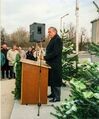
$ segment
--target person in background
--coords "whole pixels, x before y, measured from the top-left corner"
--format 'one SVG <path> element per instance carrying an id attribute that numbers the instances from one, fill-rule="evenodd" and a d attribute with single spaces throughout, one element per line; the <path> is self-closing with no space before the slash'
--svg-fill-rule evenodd
<path id="1" fill-rule="evenodd" d="M 34 51 L 34 56 L 39 62 L 39 60 L 43 60 L 44 55 L 45 57 L 45 52 L 43 48 L 44 47 L 41 47 L 37 46 L 35 52 Z"/>
<path id="2" fill-rule="evenodd" d="M 51 27 L 48 29 L 49 43 L 46 49 L 46 56 L 45 54 L 44 58 L 47 64 L 49 64 L 50 67 L 51 65 L 51 69 L 49 71 L 49 86 L 51 86 L 51 93 L 48 97 L 48 98 L 52 98 L 52 99 L 48 101 L 53 102 L 55 102 L 60 101 L 61 97 L 61 93 L 62 77 L 62 61 L 61 63 L 62 55 L 62 45 L 63 47 L 61 39 L 57 33 L 57 29 L 53 27 Z"/>
<path id="3" fill-rule="evenodd" d="M 1 67 L 2 75 L 3 80 L 5 78 L 5 74 L 6 74 L 6 78 L 9 78 L 9 66 L 7 57 L 8 47 L 6 43 L 5 42 L 2 46 L 1 52 L 5 55 L 5 64 Z"/>
<path id="4" fill-rule="evenodd" d="M 45 52 L 43 47 L 41 47 L 39 53 L 40 53 L 40 57 L 42 61 L 44 56 L 45 56 Z"/>
<path id="5" fill-rule="evenodd" d="M 32 49 L 33 60 L 36 61 L 37 61 L 37 57 L 35 57 L 34 53 L 35 55 L 35 48 Z"/>
<path id="6" fill-rule="evenodd" d="M 24 50 L 20 47 L 19 46 L 18 50 L 21 57 L 21 59 L 26 59 L 26 54 Z"/>
<path id="7" fill-rule="evenodd" d="M 14 62 L 15 64 L 16 55 L 19 53 L 17 49 L 18 49 L 16 45 L 14 45 L 13 44 L 12 49 L 10 49 L 7 53 L 7 58 L 9 62 L 10 71 L 10 75 L 9 79 L 14 78 L 15 78 L 15 74 L 13 70 Z"/>
<path id="8" fill-rule="evenodd" d="M 35 56 L 34 58 L 33 53 L 32 47 L 29 47 L 27 52 L 26 55 L 26 59 L 33 60 L 35 60 Z"/>
<path id="9" fill-rule="evenodd" d="M 1 49 L 0 49 L 0 67 L 1 67 L 0 70 L 2 69 L 2 67 L 3 67 L 6 61 L 5 55 L 1 52 Z M 0 71 L 0 79 L 2 79 L 2 74 L 1 73 L 2 71 Z M 0 47 L 1 48 L 1 47 Z"/>
<path id="10" fill-rule="evenodd" d="M 40 47 L 37 45 L 33 54 L 34 57 L 38 60 L 39 59 L 39 55 Z"/>
<path id="11" fill-rule="evenodd" d="M 4 66 L 6 59 L 5 61 L 5 56 L 0 50 L 0 67 L 2 68 Z"/>

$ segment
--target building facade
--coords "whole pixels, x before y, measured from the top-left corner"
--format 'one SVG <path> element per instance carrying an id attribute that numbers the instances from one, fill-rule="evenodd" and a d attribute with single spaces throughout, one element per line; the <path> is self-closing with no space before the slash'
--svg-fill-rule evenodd
<path id="1" fill-rule="evenodd" d="M 99 18 L 97 19 L 96 19 L 91 22 L 92 24 L 92 42 L 97 43 L 95 44 L 99 44 Z"/>

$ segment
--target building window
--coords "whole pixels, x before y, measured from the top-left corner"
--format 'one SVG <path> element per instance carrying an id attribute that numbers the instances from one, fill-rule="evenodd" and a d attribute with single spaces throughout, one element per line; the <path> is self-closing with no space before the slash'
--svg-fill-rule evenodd
<path id="1" fill-rule="evenodd" d="M 37 32 L 38 34 L 42 34 L 42 28 L 41 27 L 37 27 Z"/>

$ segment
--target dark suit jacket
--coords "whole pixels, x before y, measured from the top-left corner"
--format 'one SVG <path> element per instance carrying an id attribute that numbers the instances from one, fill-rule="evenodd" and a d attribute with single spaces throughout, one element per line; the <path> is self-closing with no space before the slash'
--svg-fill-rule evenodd
<path id="1" fill-rule="evenodd" d="M 61 86 L 62 82 L 62 64 L 61 60 L 62 56 L 62 43 L 61 38 L 57 35 L 55 35 L 50 41 L 46 49 L 46 56 L 43 58 L 46 60 L 47 64 L 49 64 L 51 66 L 51 70 L 49 70 L 49 85 L 52 86 Z"/>
<path id="2" fill-rule="evenodd" d="M 9 69 L 9 65 L 8 61 L 7 56 L 8 49 L 2 49 L 1 51 L 5 56 L 5 63 L 2 68 L 2 70 L 8 70 Z"/>
<path id="3" fill-rule="evenodd" d="M 33 53 L 28 51 L 26 54 L 26 59 L 35 60 L 37 59 L 33 56 Z"/>

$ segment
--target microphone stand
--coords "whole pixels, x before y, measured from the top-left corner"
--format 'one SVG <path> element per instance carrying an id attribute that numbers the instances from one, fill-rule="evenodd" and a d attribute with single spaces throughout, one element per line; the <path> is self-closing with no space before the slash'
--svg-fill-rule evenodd
<path id="1" fill-rule="evenodd" d="M 40 112 L 41 102 L 41 91 L 40 93 L 41 89 L 41 63 L 42 51 L 40 51 L 39 64 L 39 74 L 38 87 L 38 112 L 37 116 L 40 116 Z"/>

